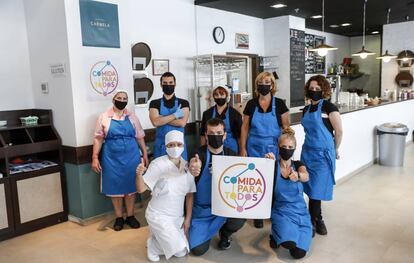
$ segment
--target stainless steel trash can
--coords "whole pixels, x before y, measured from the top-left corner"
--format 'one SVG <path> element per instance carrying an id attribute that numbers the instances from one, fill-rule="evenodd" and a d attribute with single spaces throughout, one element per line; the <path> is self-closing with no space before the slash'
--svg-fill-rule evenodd
<path id="1" fill-rule="evenodd" d="M 387 166 L 403 166 L 404 157 L 405 149 L 406 142 L 405 141 L 409 130 L 407 126 L 403 124 L 399 123 L 385 123 L 377 127 L 377 134 L 379 137 L 379 164 Z"/>

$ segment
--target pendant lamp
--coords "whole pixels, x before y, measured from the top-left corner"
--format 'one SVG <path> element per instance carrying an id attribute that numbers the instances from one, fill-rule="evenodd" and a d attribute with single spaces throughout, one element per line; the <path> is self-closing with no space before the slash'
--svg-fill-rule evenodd
<path id="1" fill-rule="evenodd" d="M 371 52 L 365 49 L 365 28 L 366 12 L 366 8 L 367 0 L 364 0 L 364 4 L 363 21 L 363 41 L 362 48 L 360 51 L 353 54 L 351 55 L 354 56 L 358 56 L 362 59 L 368 58 L 367 57 L 367 56 L 376 54 L 373 52 Z"/>
<path id="2" fill-rule="evenodd" d="M 375 59 L 381 59 L 382 61 L 382 62 L 386 63 L 390 61 L 392 61 L 390 60 L 398 57 L 395 55 L 389 54 L 387 49 L 386 52 L 380 56 Z M 391 10 L 391 8 L 388 8 L 387 11 L 387 24 L 389 24 L 389 17 Z"/>
<path id="3" fill-rule="evenodd" d="M 311 49 L 309 49 L 309 51 L 316 52 L 320 56 L 326 56 L 328 52 L 329 51 L 333 50 L 337 50 L 339 48 L 333 47 L 324 43 L 321 44 L 316 47 Z M 322 32 L 324 32 L 324 21 L 325 17 L 324 12 L 324 0 L 322 0 Z"/>

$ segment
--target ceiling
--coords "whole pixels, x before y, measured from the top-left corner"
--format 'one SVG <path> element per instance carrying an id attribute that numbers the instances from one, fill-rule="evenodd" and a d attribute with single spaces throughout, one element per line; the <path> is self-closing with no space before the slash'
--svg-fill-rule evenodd
<path id="1" fill-rule="evenodd" d="M 322 0 L 195 0 L 195 4 L 199 5 L 228 11 L 243 14 L 260 18 L 267 18 L 288 15 L 292 15 L 302 17 L 306 19 L 306 28 L 321 30 L 322 26 L 322 19 L 309 18 L 314 15 L 318 15 L 322 14 Z M 355 36 L 362 35 L 363 11 L 363 6 L 364 0 L 325 0 L 325 31 L 346 36 Z M 406 21 L 407 14 L 410 20 L 414 20 L 414 0 L 369 0 L 367 3 L 367 11 L 366 32 L 369 34 L 374 31 L 381 31 L 382 25 L 387 23 L 387 9 L 391 7 L 390 19 L 389 23 L 393 23 Z M 344 27 L 332 28 L 328 25 L 337 24 L 351 23 L 351 26 Z M 279 3 L 287 5 L 287 7 L 276 9 L 269 6 Z"/>

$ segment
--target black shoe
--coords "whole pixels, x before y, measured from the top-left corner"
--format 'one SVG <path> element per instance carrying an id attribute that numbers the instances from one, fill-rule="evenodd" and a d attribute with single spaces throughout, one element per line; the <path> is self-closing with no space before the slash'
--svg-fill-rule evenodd
<path id="1" fill-rule="evenodd" d="M 115 231 L 119 231 L 123 229 L 124 221 L 123 217 L 118 217 L 118 219 L 117 217 L 113 226 L 113 228 Z"/>
<path id="2" fill-rule="evenodd" d="M 325 224 L 323 220 L 318 220 L 314 223 L 316 223 L 316 228 L 315 226 L 316 233 L 318 233 L 320 235 L 327 235 L 328 232 Z"/>
<path id="3" fill-rule="evenodd" d="M 138 220 L 133 216 L 128 216 L 125 221 L 125 223 L 131 227 L 132 228 L 136 229 L 140 227 L 140 224 Z"/>
<path id="4" fill-rule="evenodd" d="M 275 249 L 279 248 L 279 244 L 278 246 L 272 235 L 269 235 L 269 246 L 274 249 Z"/>
<path id="5" fill-rule="evenodd" d="M 263 228 L 263 219 L 254 219 L 254 224 L 255 228 L 259 228 L 257 229 Z"/>
<path id="6" fill-rule="evenodd" d="M 221 231 L 219 232 L 220 238 L 218 245 L 218 248 L 221 250 L 226 250 L 230 248 L 231 246 L 231 242 L 232 240 L 230 236 L 229 238 L 224 236 Z"/>

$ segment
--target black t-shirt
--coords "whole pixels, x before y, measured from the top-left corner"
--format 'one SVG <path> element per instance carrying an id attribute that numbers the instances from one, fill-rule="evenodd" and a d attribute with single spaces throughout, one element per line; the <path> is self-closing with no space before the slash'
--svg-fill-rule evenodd
<path id="1" fill-rule="evenodd" d="M 339 112 L 337 106 L 330 102 L 326 100 L 323 103 L 321 111 L 322 111 L 322 118 L 323 122 L 326 127 L 331 133 L 333 136 L 334 129 L 329 119 L 329 114 L 332 112 Z M 306 106 L 305 107 L 303 110 L 303 115 L 301 116 L 304 116 L 307 111 L 309 111 L 308 110 L 310 106 L 310 112 L 316 112 L 319 104 L 314 104 L 316 105 L 311 104 Z"/>
<path id="2" fill-rule="evenodd" d="M 224 147 L 224 155 L 223 152 L 222 152 L 218 154 L 211 153 L 210 158 L 210 160 L 208 164 L 206 164 L 206 161 L 207 145 L 206 145 L 199 147 L 197 153 L 199 156 L 200 160 L 202 163 L 201 172 L 199 176 L 195 178 L 195 180 L 197 183 L 201 176 L 205 166 L 208 165 L 208 168 L 211 169 L 212 165 L 212 156 L 215 155 L 234 156 L 238 156 L 238 154 L 230 149 L 226 147 Z"/>
<path id="3" fill-rule="evenodd" d="M 242 117 L 240 113 L 232 107 L 230 107 L 229 110 L 229 120 L 231 129 L 233 136 L 233 137 L 238 138 L 240 137 L 242 122 Z M 214 106 L 203 112 L 202 121 L 200 132 L 201 137 L 205 134 L 207 121 L 211 119 L 213 115 L 213 111 L 215 110 L 215 106 Z M 222 112 L 221 116 L 216 110 L 216 118 L 220 118 L 224 121 L 226 118 L 227 108 Z"/>
<path id="4" fill-rule="evenodd" d="M 297 172 L 298 170 L 301 166 L 304 166 L 303 162 L 299 161 L 301 160 L 294 161 L 296 160 L 292 160 L 293 162 L 294 167 Z M 288 178 L 284 178 L 280 173 L 281 178 L 285 180 L 291 180 Z M 280 168 L 279 167 L 276 163 L 275 168 L 276 169 Z M 275 170 L 275 175 L 277 174 L 277 170 Z M 276 184 L 276 179 L 274 183 Z"/>
<path id="5" fill-rule="evenodd" d="M 150 103 L 149 108 L 154 108 L 159 110 L 157 111 L 160 111 L 161 103 L 161 99 L 163 99 L 164 103 L 164 106 L 171 109 L 172 108 L 174 107 L 175 103 L 176 96 L 175 95 L 169 100 L 168 100 L 163 96 L 162 98 L 158 99 L 152 100 Z M 178 98 L 178 105 L 181 105 L 181 108 L 190 108 L 189 103 L 188 101 L 184 99 Z"/>
<path id="6" fill-rule="evenodd" d="M 250 125 L 256 108 L 257 107 L 258 107 L 258 111 L 262 113 L 264 112 L 261 107 L 260 107 L 258 98 L 253 98 L 247 102 L 246 106 L 243 112 L 246 115 L 250 117 Z M 280 127 L 282 127 L 282 124 L 281 115 L 289 111 L 289 110 L 284 101 L 281 99 L 275 97 L 276 109 L 276 118 Z M 272 110 L 272 105 L 269 105 L 266 112 L 271 112 Z"/>

